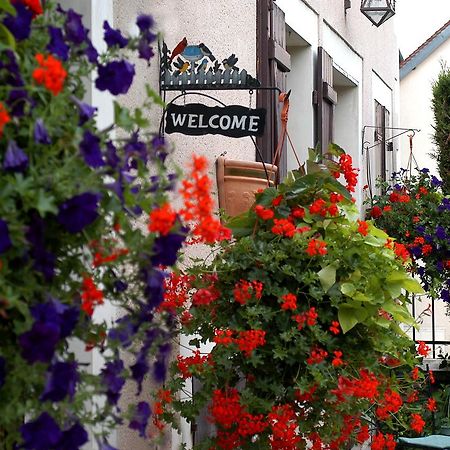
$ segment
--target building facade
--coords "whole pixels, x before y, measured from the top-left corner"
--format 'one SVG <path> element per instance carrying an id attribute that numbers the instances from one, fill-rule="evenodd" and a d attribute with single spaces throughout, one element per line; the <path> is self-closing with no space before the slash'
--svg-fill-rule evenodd
<path id="1" fill-rule="evenodd" d="M 125 31 L 135 33 L 135 17 L 142 12 L 152 14 L 168 48 L 173 49 L 185 36 L 189 44 L 205 43 L 219 61 L 235 54 L 238 59 L 237 65 L 260 80 L 263 87 L 275 87 L 283 91 L 291 90 L 288 129 L 301 163 L 305 161 L 308 147 L 326 148 L 331 141 L 339 145 L 353 157 L 354 163 L 361 171 L 355 195 L 357 204 L 362 207 L 364 185 L 373 184 L 376 176 L 386 176 L 397 167 L 397 151 L 387 145 L 389 128 L 398 126 L 399 87 L 398 56 L 394 20 L 389 20 L 379 28 L 374 27 L 361 13 L 359 0 L 237 0 L 193 0 L 189 2 L 178 0 L 64 0 L 64 6 L 73 8 L 84 14 L 86 24 L 92 31 L 93 44 L 102 50 L 103 21 L 108 20 L 111 25 Z M 215 180 L 215 162 L 220 155 L 233 159 L 272 161 L 279 131 L 279 107 L 276 91 L 255 89 L 209 92 L 215 100 L 191 94 L 177 100 L 178 104 L 198 102 L 214 107 L 219 101 L 229 105 L 260 106 L 267 109 L 266 134 L 257 141 L 262 155 L 258 156 L 251 138 L 238 139 L 215 135 L 195 136 L 169 135 L 175 150 L 175 161 L 185 167 L 194 153 L 205 155 L 210 162 L 210 177 Z M 151 448 L 177 449 L 183 441 L 189 449 L 192 443 L 191 429 L 184 423 L 181 435 L 173 432 L 159 446 L 151 445 L 126 428 L 119 429 L 111 444 L 121 448 L 140 450 Z M 138 107 L 146 93 L 147 84 L 158 92 L 160 73 L 158 60 L 154 59 L 149 68 L 144 61 L 134 61 L 138 78 L 132 89 L 121 99 L 127 107 Z M 99 125 L 111 123 L 112 100 L 89 85 L 88 100 L 99 109 Z M 296 168 L 299 164 L 290 149 L 286 148 L 280 163 L 281 172 Z M 159 128 L 162 110 L 157 108 L 151 118 L 155 133 Z M 98 371 L 100 356 L 94 353 L 88 356 L 92 371 Z M 110 319 L 117 315 L 116 311 L 104 309 L 99 313 Z M 165 101 L 169 102 L 181 92 L 164 92 Z M 122 401 L 126 405 L 127 395 L 134 396 L 135 386 L 130 385 Z"/>

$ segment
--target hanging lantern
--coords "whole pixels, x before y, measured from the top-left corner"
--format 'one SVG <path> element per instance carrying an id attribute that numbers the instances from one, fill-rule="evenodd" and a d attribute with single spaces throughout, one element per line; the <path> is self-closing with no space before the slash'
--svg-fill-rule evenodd
<path id="1" fill-rule="evenodd" d="M 376 27 L 380 27 L 379 26 L 390 18 L 395 14 L 395 0 L 362 0 L 361 5 L 361 11 Z"/>

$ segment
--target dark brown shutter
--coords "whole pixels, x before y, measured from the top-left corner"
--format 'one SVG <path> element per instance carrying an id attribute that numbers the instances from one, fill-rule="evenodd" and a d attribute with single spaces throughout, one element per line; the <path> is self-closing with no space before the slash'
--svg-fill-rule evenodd
<path id="1" fill-rule="evenodd" d="M 283 93 L 286 89 L 286 81 L 287 73 L 290 69 L 290 56 L 286 49 L 286 25 L 284 12 L 271 0 L 257 0 L 257 67 L 258 77 L 263 87 L 278 87 Z M 278 93 L 274 91 L 259 90 L 257 98 L 258 107 L 267 108 L 267 119 L 265 135 L 257 140 L 265 162 L 272 162 L 277 143 L 280 127 L 280 115 L 281 105 L 278 101 Z M 280 174 L 282 178 L 286 172 L 286 151 L 284 151 L 280 163 Z"/>
<path id="2" fill-rule="evenodd" d="M 316 87 L 315 97 L 314 100 L 316 104 L 316 141 L 322 153 L 327 151 L 329 145 L 333 140 L 333 124 L 334 106 L 337 102 L 337 94 L 333 87 L 333 59 L 322 47 L 318 47 L 318 57 Z"/>

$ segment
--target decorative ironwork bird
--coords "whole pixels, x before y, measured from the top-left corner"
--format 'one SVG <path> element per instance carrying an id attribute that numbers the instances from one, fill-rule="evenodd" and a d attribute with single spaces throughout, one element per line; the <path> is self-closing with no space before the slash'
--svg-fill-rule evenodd
<path id="1" fill-rule="evenodd" d="M 212 53 L 209 49 L 204 43 L 200 43 L 198 46 L 203 54 L 203 55 L 207 57 L 208 57 L 213 63 L 216 59 Z"/>
<path id="2" fill-rule="evenodd" d="M 204 58 L 200 63 L 198 67 L 197 72 L 204 71 L 206 70 L 208 63 L 208 59 L 206 58 Z"/>
<path id="3" fill-rule="evenodd" d="M 223 67 L 224 65 L 225 70 L 232 69 L 239 70 L 236 66 L 238 59 L 235 54 L 231 54 L 230 56 L 222 61 Z"/>
<path id="4" fill-rule="evenodd" d="M 171 63 L 175 57 L 179 55 L 184 51 L 188 44 L 187 39 L 185 36 L 175 47 L 172 51 L 171 54 L 169 61 L 169 63 Z"/>
<path id="5" fill-rule="evenodd" d="M 177 69 L 178 70 L 174 71 L 174 75 L 177 76 L 187 71 L 190 65 L 191 64 L 187 61 L 184 61 L 180 58 L 178 58 L 173 64 Z"/>
<path id="6" fill-rule="evenodd" d="M 187 60 L 193 64 L 203 58 L 204 56 L 203 52 L 201 50 L 199 45 L 188 45 L 183 51 L 181 54 L 182 57 Z"/>

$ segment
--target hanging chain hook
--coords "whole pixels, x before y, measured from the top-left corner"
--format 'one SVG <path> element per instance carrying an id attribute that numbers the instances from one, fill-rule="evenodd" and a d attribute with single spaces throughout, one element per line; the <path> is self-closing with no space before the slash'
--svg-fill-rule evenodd
<path id="1" fill-rule="evenodd" d="M 249 91 L 249 111 L 252 107 L 252 101 L 253 91 L 251 88 Z"/>

